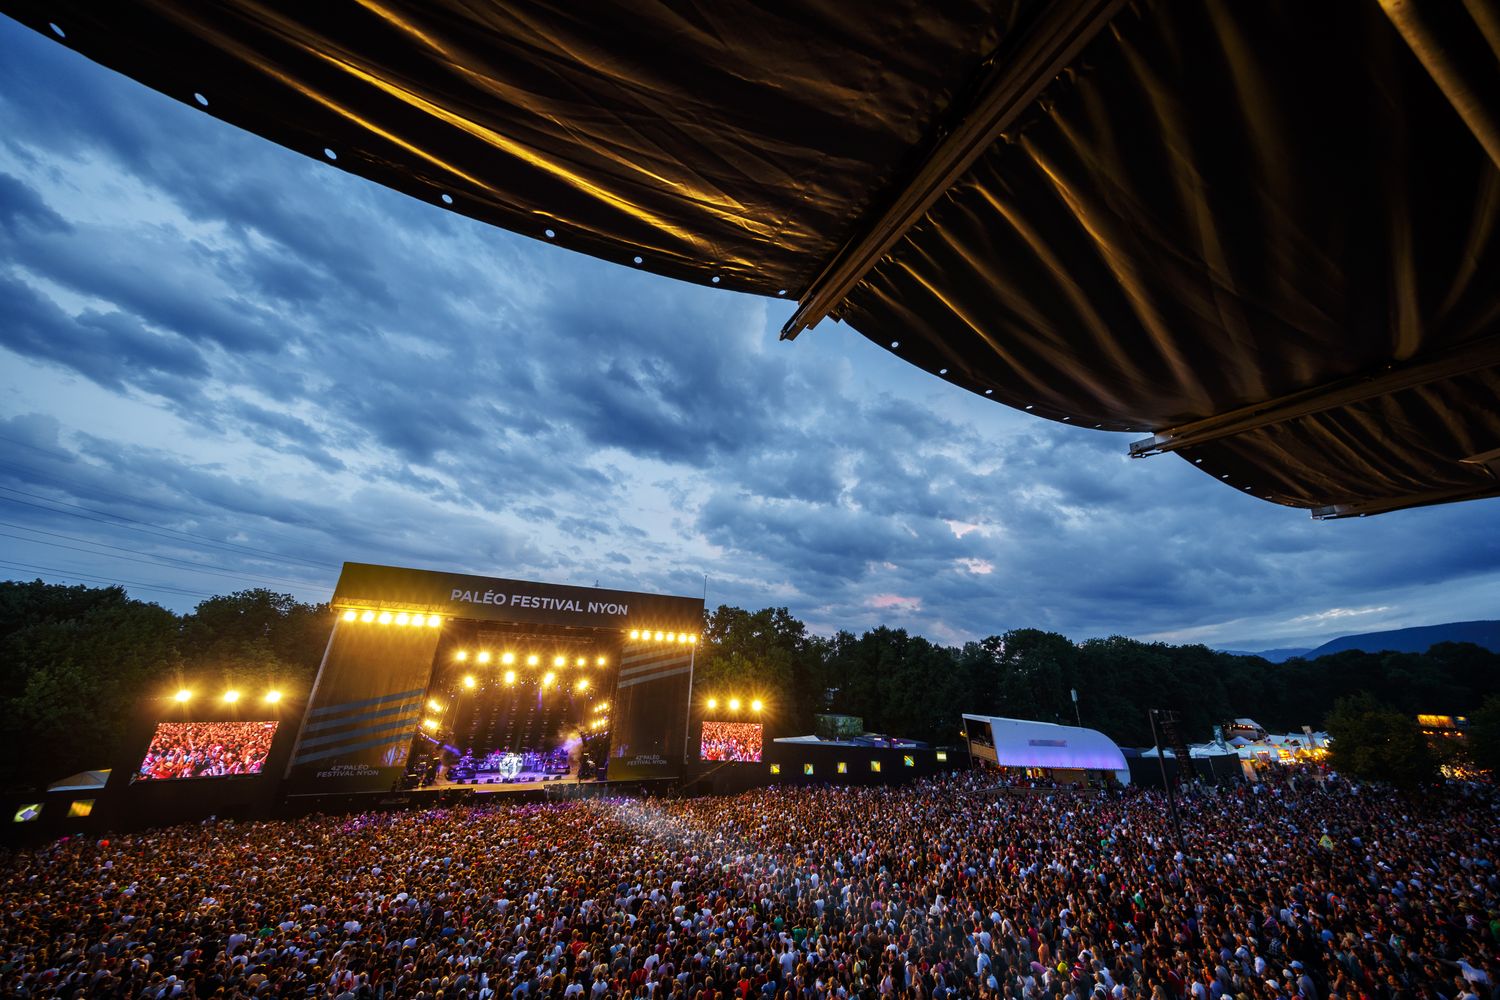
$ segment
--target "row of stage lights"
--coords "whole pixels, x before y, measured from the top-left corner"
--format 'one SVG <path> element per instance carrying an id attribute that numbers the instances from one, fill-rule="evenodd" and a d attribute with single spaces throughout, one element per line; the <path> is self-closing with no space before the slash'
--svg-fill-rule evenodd
<path id="1" fill-rule="evenodd" d="M 400 611 L 396 612 L 367 609 L 347 609 L 341 613 L 342 622 L 355 622 L 402 626 L 438 628 L 444 623 L 442 615 Z"/>
<path id="2" fill-rule="evenodd" d="M 345 609 L 340 616 L 343 621 L 414 627 L 440 627 L 443 623 L 442 615 L 403 611 L 384 611 L 372 609 Z M 694 645 L 698 642 L 698 634 L 666 630 L 633 629 L 628 633 L 631 641 Z"/>
<path id="3" fill-rule="evenodd" d="M 652 641 L 667 644 L 679 644 L 696 645 L 699 635 L 685 632 L 668 631 L 645 629 L 632 629 L 629 633 L 630 640 L 643 642 Z"/>
<path id="4" fill-rule="evenodd" d="M 540 677 L 540 685 L 544 690 L 558 683 L 557 675 L 550 671 Z M 462 686 L 469 690 L 478 687 L 478 678 L 472 674 L 466 674 L 461 679 Z M 515 670 L 506 670 L 502 676 L 502 680 L 505 685 L 514 685 L 517 681 L 517 675 Z M 576 681 L 573 686 L 576 690 L 585 692 L 589 690 L 591 686 L 590 678 L 584 677 Z"/>
<path id="5" fill-rule="evenodd" d="M 489 650 L 480 650 L 473 654 L 474 662 L 483 665 L 488 665 L 496 659 Z M 499 655 L 498 662 L 505 667 L 518 663 L 518 654 L 506 650 Z M 569 656 L 558 654 L 551 657 L 551 665 L 555 668 L 565 668 L 569 663 Z M 532 653 L 526 655 L 524 659 L 525 665 L 531 667 L 541 666 L 541 655 Z M 471 654 L 466 650 L 457 650 L 453 657 L 456 662 L 468 662 Z M 579 656 L 573 660 L 573 665 L 581 668 L 589 665 L 589 657 Z M 593 665 L 599 667 L 607 665 L 607 658 L 601 655 L 594 658 Z"/>
<path id="6" fill-rule="evenodd" d="M 729 713 L 737 713 L 747 704 L 737 696 L 732 696 L 722 701 L 717 697 L 710 696 L 705 700 L 704 705 L 708 711 L 717 711 L 722 703 Z M 748 701 L 748 708 L 751 713 L 759 714 L 764 710 L 765 705 L 761 698 L 753 698 Z"/>
<path id="7" fill-rule="evenodd" d="M 221 696 L 222 701 L 229 704 L 238 703 L 242 698 L 242 692 L 231 688 Z M 276 690 L 270 690 L 263 695 L 262 700 L 268 704 L 278 704 L 282 697 L 281 691 Z M 177 691 L 173 699 L 180 703 L 186 703 L 194 696 L 194 692 L 185 688 Z"/>
<path id="8" fill-rule="evenodd" d="M 592 708 L 593 717 L 582 726 L 592 732 L 599 732 L 607 728 L 609 720 L 608 711 L 609 703 L 606 701 L 595 704 Z M 425 706 L 428 710 L 436 715 L 442 715 L 446 710 L 446 706 L 435 699 L 430 699 Z M 424 729 L 430 732 L 434 732 L 441 728 L 441 723 L 435 718 L 429 717 L 423 719 L 421 724 Z M 580 682 L 580 690 L 586 690 L 587 680 Z M 467 683 L 471 678 L 466 679 L 466 686 L 474 686 Z"/>

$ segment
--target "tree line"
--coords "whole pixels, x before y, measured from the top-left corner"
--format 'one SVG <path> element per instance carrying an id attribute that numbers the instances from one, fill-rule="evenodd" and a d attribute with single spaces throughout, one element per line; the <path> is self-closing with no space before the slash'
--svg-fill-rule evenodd
<path id="1" fill-rule="evenodd" d="M 274 688 L 290 692 L 310 689 L 334 621 L 327 605 L 300 603 L 290 596 L 259 589 L 210 598 L 185 615 L 130 598 L 121 587 L 66 586 L 34 582 L 0 582 L 0 731 L 10 752 L 0 756 L 0 788 L 40 785 L 84 769 L 112 766 L 145 699 L 167 697 L 180 688 L 216 693 L 235 686 L 248 694 Z"/>
<path id="2" fill-rule="evenodd" d="M 1023 627 L 952 647 L 888 626 L 819 637 L 783 607 L 751 611 L 723 605 L 706 613 L 696 664 L 694 698 L 732 694 L 765 699 L 768 736 L 812 733 L 817 713 L 859 715 L 869 730 L 942 744 L 958 742 L 959 716 L 967 712 L 1082 725 L 1101 730 L 1124 746 L 1150 745 L 1149 708 L 1176 709 L 1187 740 L 1207 740 L 1214 725 L 1245 716 L 1279 732 L 1324 727 L 1340 698 L 1363 693 L 1371 704 L 1411 719 L 1418 713 L 1476 715 L 1487 698 L 1500 698 L 1500 655 L 1470 644 L 1439 643 L 1423 654 L 1345 652 L 1279 664 L 1193 645 L 1144 642 L 1119 636 L 1075 642 L 1057 633 Z M 0 758 L 0 784 L 35 783 L 115 760 L 128 725 L 144 699 L 187 688 L 307 691 L 316 672 L 334 620 L 330 608 L 261 589 L 210 598 L 184 616 L 128 597 L 122 589 L 36 583 L 0 582 L 0 723 L 14 752 Z"/>
<path id="3" fill-rule="evenodd" d="M 861 716 L 871 731 L 941 742 L 955 741 L 960 713 L 988 714 L 1088 726 L 1102 731 L 1124 746 L 1150 745 L 1149 708 L 1179 711 L 1184 735 L 1191 741 L 1207 741 L 1214 725 L 1246 716 L 1273 730 L 1296 732 L 1305 724 L 1320 730 L 1339 699 L 1360 692 L 1400 714 L 1474 714 L 1486 699 L 1500 694 L 1500 655 L 1468 643 L 1439 643 L 1424 653 L 1346 651 L 1277 665 L 1259 657 L 1226 653 L 1203 646 L 1146 642 L 1117 636 L 1076 642 L 1056 633 L 1023 627 L 959 646 L 943 646 L 901 629 L 877 628 L 858 634 L 843 630 L 828 638 L 813 635 L 783 607 L 751 612 L 723 605 L 708 614 L 697 677 L 702 689 L 759 689 L 775 709 L 773 727 L 784 732 L 812 733 L 815 713 L 832 712 Z M 1070 694 L 1078 691 L 1077 713 Z"/>

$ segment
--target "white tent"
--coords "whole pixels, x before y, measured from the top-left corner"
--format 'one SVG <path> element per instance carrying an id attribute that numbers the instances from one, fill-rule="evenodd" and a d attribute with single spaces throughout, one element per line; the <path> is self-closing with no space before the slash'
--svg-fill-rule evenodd
<path id="1" fill-rule="evenodd" d="M 1119 781 L 1128 782 L 1128 766 L 1120 749 L 1111 739 L 1096 730 L 1028 720 L 965 714 L 963 720 L 975 755 L 1005 767 L 1035 768 L 1092 772 L 1111 772 Z"/>

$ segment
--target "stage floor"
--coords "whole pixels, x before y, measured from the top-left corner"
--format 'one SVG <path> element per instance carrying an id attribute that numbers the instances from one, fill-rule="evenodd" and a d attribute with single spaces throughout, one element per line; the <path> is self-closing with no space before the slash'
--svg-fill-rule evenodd
<path id="1" fill-rule="evenodd" d="M 544 788 L 580 784 L 580 779 L 573 774 L 553 778 L 524 781 L 457 783 L 441 782 L 422 786 L 421 791 L 471 791 L 477 794 L 512 792 L 538 790 Z"/>

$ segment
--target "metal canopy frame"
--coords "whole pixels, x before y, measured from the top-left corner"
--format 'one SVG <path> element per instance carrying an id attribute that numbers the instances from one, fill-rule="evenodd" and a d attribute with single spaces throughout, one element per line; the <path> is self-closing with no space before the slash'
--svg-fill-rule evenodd
<path id="1" fill-rule="evenodd" d="M 988 60 L 989 71 L 968 111 L 938 143 L 914 174 L 892 197 L 887 208 L 861 228 L 860 233 L 843 246 L 801 296 L 796 310 L 783 326 L 779 339 L 791 340 L 837 310 L 857 284 L 954 184 L 1104 27 L 1122 7 L 1125 0 L 1052 0 L 1041 11 L 1036 22 L 1012 45 L 1005 45 Z"/>

